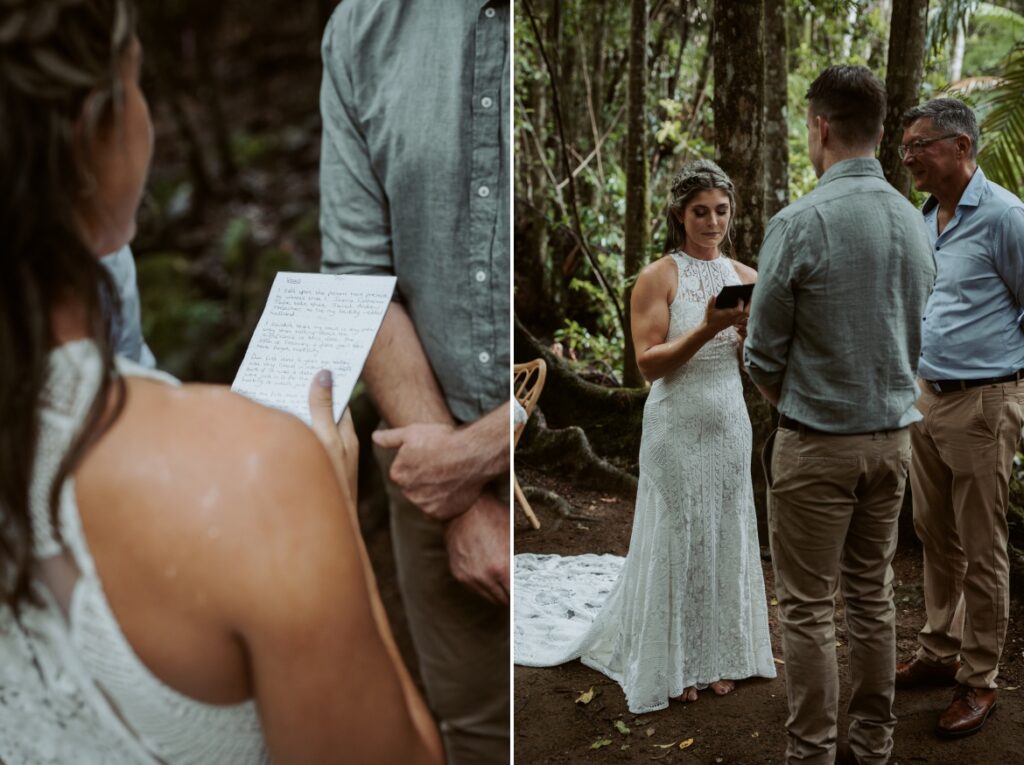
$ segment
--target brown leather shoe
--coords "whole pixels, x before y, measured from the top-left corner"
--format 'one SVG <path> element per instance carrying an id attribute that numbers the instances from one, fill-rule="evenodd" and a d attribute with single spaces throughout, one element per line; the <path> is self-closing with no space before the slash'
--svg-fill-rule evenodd
<path id="1" fill-rule="evenodd" d="M 945 737 L 957 737 L 969 735 L 980 730 L 996 705 L 996 689 L 985 689 L 959 685 L 954 695 L 953 701 L 939 719 L 937 729 L 939 735 Z"/>
<path id="2" fill-rule="evenodd" d="M 960 667 L 959 659 L 949 664 L 934 664 L 917 657 L 915 657 L 908 661 L 898 663 L 896 667 L 895 680 L 896 687 L 901 688 L 953 685 L 956 681 L 956 674 Z"/>

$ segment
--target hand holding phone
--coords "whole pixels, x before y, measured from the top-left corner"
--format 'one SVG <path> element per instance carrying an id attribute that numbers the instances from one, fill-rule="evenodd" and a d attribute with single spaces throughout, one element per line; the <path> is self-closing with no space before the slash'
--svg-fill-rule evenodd
<path id="1" fill-rule="evenodd" d="M 716 297 L 714 307 L 717 309 L 735 308 L 741 301 L 745 304 L 749 305 L 752 294 L 754 288 L 754 284 L 729 285 L 725 286 Z"/>

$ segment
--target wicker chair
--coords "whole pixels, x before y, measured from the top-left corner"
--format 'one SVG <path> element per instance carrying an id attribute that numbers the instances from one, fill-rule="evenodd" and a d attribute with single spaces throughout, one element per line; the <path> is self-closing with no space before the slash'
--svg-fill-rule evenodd
<path id="1" fill-rule="evenodd" d="M 513 365 L 515 398 L 526 412 L 528 418 L 535 409 L 546 379 L 546 364 L 542 358 L 530 362 Z M 527 500 L 517 479 L 513 473 L 515 498 L 525 513 L 533 529 L 539 529 L 540 525 L 536 515 Z M 518 444 L 522 432 L 525 428 L 526 420 L 516 424 L 514 434 L 514 443 Z"/>

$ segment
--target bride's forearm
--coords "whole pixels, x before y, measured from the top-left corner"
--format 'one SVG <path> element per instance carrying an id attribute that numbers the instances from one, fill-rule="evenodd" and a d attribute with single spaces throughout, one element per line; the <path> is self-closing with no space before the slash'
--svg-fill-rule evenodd
<path id="1" fill-rule="evenodd" d="M 709 325 L 703 323 L 696 328 L 669 341 L 655 345 L 638 354 L 637 363 L 645 379 L 652 382 L 674 371 L 686 363 L 708 342 L 717 334 Z"/>

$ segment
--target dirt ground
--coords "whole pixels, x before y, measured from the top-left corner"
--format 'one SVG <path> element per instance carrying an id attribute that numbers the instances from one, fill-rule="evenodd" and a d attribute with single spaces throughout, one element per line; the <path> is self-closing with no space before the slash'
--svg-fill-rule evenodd
<path id="1" fill-rule="evenodd" d="M 637 716 L 629 712 L 618 684 L 577 662 L 553 668 L 514 667 L 514 761 L 520 763 L 645 762 L 655 760 L 693 765 L 763 765 L 784 763 L 786 706 L 785 665 L 780 663 L 776 680 L 751 680 L 740 683 L 734 693 L 721 698 L 705 691 L 694 704 L 672 703 L 665 711 Z M 981 733 L 954 742 L 937 738 L 933 732 L 936 719 L 952 698 L 952 689 L 897 691 L 895 707 L 898 720 L 892 764 L 982 765 L 1024 763 L 1024 604 L 1014 599 L 1001 670 L 999 704 Z M 515 552 L 572 554 L 584 552 L 626 554 L 633 516 L 633 500 L 581 490 L 528 470 L 518 470 L 520 483 L 556 490 L 573 505 L 575 516 L 567 519 L 539 507 L 541 530 L 532 531 L 521 512 L 515 514 Z M 903 659 L 914 652 L 916 633 L 924 619 L 920 551 L 915 540 L 902 543 L 895 561 L 898 655 Z M 844 739 L 847 722 L 843 713 L 848 697 L 848 662 L 845 630 L 841 616 L 836 623 L 842 694 L 840 701 L 839 737 Z M 768 607 L 774 656 L 782 660 L 781 638 L 774 607 Z M 763 562 L 768 600 L 774 591 L 771 563 Z M 588 704 L 576 703 L 576 698 L 593 687 L 595 696 Z M 679 744 L 691 739 L 693 743 L 681 750 Z"/>

